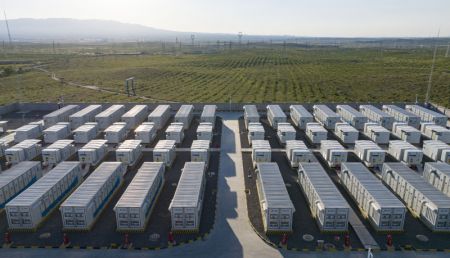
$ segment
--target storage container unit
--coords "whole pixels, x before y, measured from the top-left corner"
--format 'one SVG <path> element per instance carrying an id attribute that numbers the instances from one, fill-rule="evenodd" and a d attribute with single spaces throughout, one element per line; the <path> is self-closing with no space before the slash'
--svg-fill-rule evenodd
<path id="1" fill-rule="evenodd" d="M 327 174 L 325 170 L 321 167 L 320 163 L 300 163 L 298 173 L 298 181 L 305 196 L 309 204 L 310 210 L 318 225 L 321 231 L 333 232 L 334 231 L 347 231 L 348 225 L 349 212 L 350 208 L 344 198 L 338 190 Z"/>
<path id="2" fill-rule="evenodd" d="M 367 117 L 369 121 L 374 122 L 389 130 L 393 129 L 392 128 L 392 124 L 396 121 L 392 115 L 388 114 L 377 108 L 371 105 L 361 105 L 360 104 L 359 109 L 362 114 Z"/>
<path id="3" fill-rule="evenodd" d="M 355 142 L 355 146 L 354 150 L 356 155 L 363 161 L 366 166 L 371 167 L 381 166 L 384 163 L 385 159 L 386 151 L 384 150 L 375 143 L 369 140 L 359 140 Z"/>
<path id="4" fill-rule="evenodd" d="M 286 143 L 285 151 L 291 167 L 295 168 L 298 167 L 299 163 L 304 162 L 311 162 L 316 161 L 316 159 L 313 154 L 307 147 L 303 141 L 297 140 L 287 140 Z"/>
<path id="5" fill-rule="evenodd" d="M 363 130 L 364 128 L 364 124 L 368 122 L 368 118 L 360 112 L 352 107 L 348 105 L 337 105 L 336 108 L 336 113 L 337 113 L 341 116 L 342 120 L 348 123 L 358 130 Z"/>
<path id="6" fill-rule="evenodd" d="M 120 144 L 116 150 L 116 161 L 118 161 L 123 163 L 128 166 L 134 166 L 139 160 L 142 156 L 143 146 L 142 148 L 141 141 L 139 140 L 125 140 L 124 142 Z"/>
<path id="7" fill-rule="evenodd" d="M 433 124 L 434 123 L 422 123 L 421 126 L 421 133 L 433 140 L 439 140 L 446 143 L 450 143 L 450 130 L 442 126 Z"/>
<path id="8" fill-rule="evenodd" d="M 392 156 L 398 160 L 407 164 L 411 166 L 416 166 L 421 164 L 423 157 L 423 153 L 422 151 L 411 144 L 402 140 L 393 140 L 389 142 L 389 144 L 388 153 Z"/>
<path id="9" fill-rule="evenodd" d="M 306 124 L 312 122 L 314 122 L 314 118 L 312 114 L 301 105 L 291 105 L 290 108 L 290 117 L 294 124 L 299 128 L 303 130 L 307 129 L 306 128 Z"/>
<path id="10" fill-rule="evenodd" d="M 95 116 L 95 120 L 98 124 L 99 128 L 100 131 L 104 130 L 114 123 L 120 121 L 121 117 L 125 112 L 125 106 L 123 105 L 113 105 L 108 108 Z"/>
<path id="11" fill-rule="evenodd" d="M 162 162 L 167 166 L 171 166 L 176 157 L 176 149 L 175 151 L 176 142 L 173 140 L 160 140 L 156 145 L 153 151 L 153 161 L 156 162 Z"/>
<path id="12" fill-rule="evenodd" d="M 340 167 L 341 163 L 347 161 L 348 153 L 348 152 L 338 141 L 332 140 L 325 140 L 321 141 L 320 151 L 323 158 L 327 161 L 329 166 L 332 167 Z"/>
<path id="13" fill-rule="evenodd" d="M 287 117 L 279 105 L 267 105 L 267 118 L 269 123 L 272 128 L 277 129 L 279 123 L 286 123 L 287 121 Z"/>
<path id="14" fill-rule="evenodd" d="M 361 163 L 357 162 L 342 163 L 342 170 L 339 174 L 340 180 L 341 183 L 357 204 L 363 214 L 369 221 L 376 231 L 403 231 L 405 219 L 406 208 L 400 200 L 374 175 Z"/>
<path id="15" fill-rule="evenodd" d="M 143 232 L 145 229 L 160 192 L 163 187 L 165 179 L 164 180 L 165 165 L 161 162 L 144 162 L 137 172 L 133 179 L 114 207 L 117 226 L 117 230 L 122 231 L 136 231 Z"/>
<path id="16" fill-rule="evenodd" d="M 80 149 L 78 150 L 78 154 L 79 160 L 82 164 L 86 164 L 90 165 L 95 166 L 103 160 L 107 153 L 108 152 L 107 147 L 107 142 L 106 140 L 102 140 L 98 139 L 100 140 L 92 140 L 85 145 Z"/>
<path id="17" fill-rule="evenodd" d="M 135 129 L 135 139 L 137 140 L 141 140 L 143 144 L 147 144 L 151 143 L 155 139 L 157 132 L 157 130 L 155 124 L 152 122 L 144 122 Z"/>
<path id="18" fill-rule="evenodd" d="M 277 137 L 279 141 L 282 145 L 285 145 L 287 140 L 295 140 L 296 138 L 296 129 L 289 123 L 278 123 L 277 133 Z"/>
<path id="19" fill-rule="evenodd" d="M 126 127 L 128 131 L 134 129 L 140 124 L 145 121 L 149 112 L 148 110 L 148 106 L 146 105 L 135 105 L 134 107 L 129 110 L 129 111 L 122 115 L 121 120 L 121 121 L 126 123 Z"/>
<path id="20" fill-rule="evenodd" d="M 8 224 L 10 230 L 36 230 L 43 220 L 49 216 L 56 207 L 78 186 L 82 179 L 81 174 L 81 167 L 79 162 L 62 162 L 44 175 L 36 182 L 26 189 L 12 200 L 6 204 L 6 212 Z"/>
<path id="21" fill-rule="evenodd" d="M 105 135 L 104 136 L 106 141 L 110 144 L 117 144 L 123 141 L 127 136 L 128 131 L 127 131 L 125 122 L 116 122 L 104 130 Z"/>
<path id="22" fill-rule="evenodd" d="M 249 123 L 248 130 L 248 135 L 247 133 L 249 144 L 252 145 L 252 140 L 264 140 L 265 136 L 265 131 L 263 126 L 259 122 L 257 123 L 251 122 L 253 123 Z"/>
<path id="23" fill-rule="evenodd" d="M 0 157 L 3 157 L 5 154 L 5 150 L 9 147 L 14 143 L 15 132 L 14 132 L 0 138 Z"/>
<path id="24" fill-rule="evenodd" d="M 450 198 L 449 198 L 431 185 L 422 177 L 417 173 L 402 163 L 383 163 L 382 179 L 404 202 L 414 216 L 418 217 L 433 231 L 450 232 Z"/>
<path id="25" fill-rule="evenodd" d="M 77 105 L 67 105 L 55 111 L 43 116 L 44 124 L 45 128 L 47 128 L 60 122 L 69 122 L 69 116 L 73 114 L 78 111 L 79 111 L 79 106 Z"/>
<path id="26" fill-rule="evenodd" d="M 369 122 L 364 125 L 364 134 L 377 144 L 388 144 L 390 139 L 390 131 L 388 130 L 384 127 L 376 123 Z"/>
<path id="27" fill-rule="evenodd" d="M 249 123 L 259 123 L 260 121 L 260 116 L 257 109 L 256 105 L 244 105 L 243 109 L 244 111 L 244 121 L 246 129 L 248 129 Z"/>
<path id="28" fill-rule="evenodd" d="M 423 141 L 423 153 L 430 158 L 436 161 L 440 161 L 442 162 L 449 163 L 450 165 L 450 146 L 447 144 L 437 140 L 427 140 Z"/>
<path id="29" fill-rule="evenodd" d="M 25 140 L 17 144 L 12 147 L 5 150 L 5 154 L 7 163 L 10 164 L 15 164 L 19 163 L 23 161 L 30 161 L 41 155 L 42 147 L 40 143 L 42 141 L 38 140 L 30 139 L 29 140 Z"/>
<path id="30" fill-rule="evenodd" d="M 252 158 L 254 166 L 256 167 L 256 164 L 260 162 L 271 162 L 271 149 L 269 141 L 265 140 L 254 140 L 252 144 Z"/>
<path id="31" fill-rule="evenodd" d="M 42 126 L 35 124 L 27 124 L 16 129 L 15 132 L 14 140 L 17 144 L 18 143 L 28 139 L 37 139 L 41 137 L 43 133 L 43 129 Z"/>
<path id="32" fill-rule="evenodd" d="M 444 127 L 446 127 L 448 119 L 449 118 L 445 115 L 428 109 L 418 105 L 406 105 L 405 108 L 408 111 L 420 117 L 422 122 L 432 122 L 436 124 L 436 125 L 440 125 Z"/>
<path id="33" fill-rule="evenodd" d="M 8 121 L 0 121 L 0 134 L 5 133 L 7 131 L 7 127 Z"/>
<path id="34" fill-rule="evenodd" d="M 322 126 L 318 123 L 314 123 L 316 122 L 312 123 L 307 123 L 306 128 L 306 135 L 310 141 L 314 144 L 320 144 L 321 141 L 327 139 L 328 131 Z"/>
<path id="35" fill-rule="evenodd" d="M 188 231 L 190 232 L 199 230 L 201 218 L 205 185 L 205 178 L 206 166 L 204 162 L 186 162 L 182 170 L 182 173 L 180 178 L 173 198 L 170 204 L 169 209 L 171 216 L 171 231 Z"/>
<path id="36" fill-rule="evenodd" d="M 74 142 L 77 143 L 86 143 L 94 139 L 98 136 L 99 132 L 99 130 L 98 123 L 94 122 L 89 122 L 77 128 L 73 131 Z"/>
<path id="37" fill-rule="evenodd" d="M 71 125 L 71 129 L 75 129 L 81 126 L 86 123 L 95 121 L 95 116 L 101 112 L 102 110 L 102 106 L 100 105 L 89 105 L 83 109 L 69 116 L 69 121 Z"/>
<path id="38" fill-rule="evenodd" d="M 358 141 L 359 135 L 359 131 L 357 130 L 352 126 L 345 122 L 339 122 L 335 124 L 335 135 L 345 144 L 354 144 L 357 139 Z"/>
<path id="39" fill-rule="evenodd" d="M 203 122 L 198 125 L 196 133 L 197 135 L 197 139 L 200 140 L 207 140 L 211 142 L 212 142 L 213 138 L 213 127 L 212 123 L 208 122 Z"/>
<path id="40" fill-rule="evenodd" d="M 200 117 L 200 123 L 205 123 L 203 122 L 211 123 L 214 129 L 216 117 L 216 112 L 217 106 L 215 105 L 205 105 L 203 108 L 203 110 Z"/>
<path id="41" fill-rule="evenodd" d="M 396 121 L 400 122 L 404 122 L 413 127 L 418 129 L 420 127 L 420 123 L 421 121 L 420 117 L 395 105 L 383 105 L 383 111 L 393 116 Z"/>
<path id="42" fill-rule="evenodd" d="M 412 144 L 418 144 L 420 143 L 421 135 L 420 131 L 413 127 L 406 124 L 407 123 L 399 122 L 394 122 L 393 125 L 393 134 L 397 136 L 399 138 L 403 140 Z"/>
<path id="43" fill-rule="evenodd" d="M 432 185 L 437 189 L 449 197 L 450 197 L 450 165 L 445 163 L 439 162 L 427 162 L 424 167 L 423 176 L 427 182 L 428 182 Z"/>
<path id="44" fill-rule="evenodd" d="M 191 161 L 194 162 L 204 162 L 207 166 L 209 163 L 210 154 L 210 150 L 209 148 L 210 142 L 206 140 L 193 140 L 193 142 L 191 146 Z"/>
<path id="45" fill-rule="evenodd" d="M 59 207 L 63 224 L 63 230 L 90 230 L 108 203 L 123 183 L 123 179 L 126 169 L 125 165 L 119 162 L 103 162 L 100 166 L 91 173 L 87 178 Z"/>
<path id="46" fill-rule="evenodd" d="M 76 153 L 77 150 L 73 144 L 74 140 L 58 140 L 44 149 L 42 151 L 42 156 L 44 164 L 52 166 L 66 160 Z"/>
<path id="47" fill-rule="evenodd" d="M 313 113 L 316 120 L 327 129 L 330 129 L 334 130 L 335 126 L 336 123 L 341 122 L 341 120 L 340 116 L 329 108 L 328 106 L 324 105 L 314 105 L 313 108 Z"/>
<path id="48" fill-rule="evenodd" d="M 263 223 L 265 232 L 268 233 L 291 232 L 293 224 L 293 216 L 295 209 L 293 204 L 290 198 L 277 163 L 273 162 L 267 163 L 258 163 L 256 171 L 257 176 L 256 181 L 257 190 L 259 199 Z"/>
<path id="49" fill-rule="evenodd" d="M 24 161 L 6 170 L 0 174 L 0 211 L 4 208 L 7 203 L 35 182 L 42 177 L 43 173 L 41 165 L 39 161 Z"/>
<path id="50" fill-rule="evenodd" d="M 53 143 L 59 140 L 65 139 L 65 138 L 69 137 L 71 133 L 70 124 L 69 122 L 61 122 L 49 127 L 43 131 L 44 138 L 44 142 L 47 143 Z"/>
<path id="51" fill-rule="evenodd" d="M 158 105 L 150 114 L 148 117 L 148 121 L 154 123 L 156 130 L 160 130 L 161 129 L 165 126 L 171 115 L 170 114 L 171 108 L 170 110 L 170 105 Z"/>
<path id="52" fill-rule="evenodd" d="M 165 136 L 167 140 L 174 140 L 177 144 L 181 144 L 183 142 L 184 138 L 184 124 L 179 122 L 173 122 L 175 123 L 171 123 L 167 128 L 165 132 Z"/>
<path id="53" fill-rule="evenodd" d="M 193 105 L 182 105 L 177 112 L 174 117 L 174 122 L 177 123 L 183 123 L 183 129 L 185 129 L 185 130 L 189 128 L 191 123 L 193 119 L 193 115 L 194 107 Z"/>

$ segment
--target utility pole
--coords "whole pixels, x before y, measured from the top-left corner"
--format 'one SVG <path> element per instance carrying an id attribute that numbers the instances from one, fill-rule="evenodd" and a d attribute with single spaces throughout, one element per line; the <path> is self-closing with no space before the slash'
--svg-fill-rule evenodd
<path id="1" fill-rule="evenodd" d="M 445 56 L 446 58 L 449 57 L 450 46 L 450 42 L 447 47 L 447 48 Z"/>
<path id="2" fill-rule="evenodd" d="M 434 50 L 432 63 L 429 77 L 428 82 L 427 90 L 425 100 L 425 105 L 427 106 L 429 105 L 430 93 L 432 85 L 432 77 L 435 65 L 435 62 L 438 45 L 437 44 L 437 40 L 435 40 L 435 46 Z M 440 31 L 438 31 L 438 34 L 436 39 L 440 37 L 439 36 Z"/>

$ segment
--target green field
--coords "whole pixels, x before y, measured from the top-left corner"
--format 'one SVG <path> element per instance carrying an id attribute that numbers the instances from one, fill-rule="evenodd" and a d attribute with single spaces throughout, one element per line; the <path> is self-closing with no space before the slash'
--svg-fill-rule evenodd
<path id="1" fill-rule="evenodd" d="M 137 95 L 162 101 L 197 102 L 226 102 L 230 101 L 235 102 L 309 102 L 330 101 L 334 102 L 355 101 L 385 102 L 392 101 L 414 101 L 417 93 L 420 102 L 424 100 L 431 65 L 432 49 L 377 49 L 371 48 L 289 47 L 285 50 L 281 47 L 222 51 L 209 54 L 157 54 L 85 56 L 70 54 L 53 57 L 47 53 L 42 53 L 42 61 L 49 63 L 45 68 L 68 82 L 97 86 L 101 88 L 124 93 L 124 79 L 131 76 L 137 77 Z M 15 101 L 57 101 L 62 94 L 65 101 L 133 101 L 138 102 L 147 100 L 110 93 L 101 93 L 96 91 L 59 84 L 41 71 L 32 70 L 19 75 L 13 75 L 0 79 L 1 103 L 7 103 Z M 445 58 L 445 48 L 438 51 L 433 79 L 431 101 L 449 107 L 450 103 L 450 58 Z M 39 60 L 40 54 L 35 52 L 30 59 Z"/>

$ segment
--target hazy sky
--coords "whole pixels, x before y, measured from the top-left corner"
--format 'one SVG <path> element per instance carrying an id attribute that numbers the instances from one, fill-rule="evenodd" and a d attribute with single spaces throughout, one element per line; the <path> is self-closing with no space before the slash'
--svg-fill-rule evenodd
<path id="1" fill-rule="evenodd" d="M 182 31 L 236 33 L 241 31 L 245 34 L 267 34 L 309 36 L 435 36 L 440 28 L 442 36 L 450 36 L 450 0 L 277 0 L 144 0 L 0 0 L 0 8 L 6 11 L 9 19 L 18 18 L 61 18 L 102 19 L 115 20 L 123 22 L 140 24 L 159 28 Z"/>

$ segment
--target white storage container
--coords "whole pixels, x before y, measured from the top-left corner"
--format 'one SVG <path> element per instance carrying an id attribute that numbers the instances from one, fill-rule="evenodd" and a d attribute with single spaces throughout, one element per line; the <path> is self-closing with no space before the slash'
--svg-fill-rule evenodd
<path id="1" fill-rule="evenodd" d="M 363 161 L 366 166 L 371 167 L 381 166 L 384 163 L 385 159 L 386 151 L 373 142 L 369 140 L 359 140 L 355 142 L 355 146 L 354 150 L 356 155 Z"/>
<path id="2" fill-rule="evenodd" d="M 183 129 L 187 129 L 189 128 L 193 118 L 194 105 L 182 105 L 177 112 L 174 117 L 174 122 L 177 123 L 183 123 Z"/>
<path id="3" fill-rule="evenodd" d="M 320 144 L 321 141 L 327 139 L 328 131 L 322 126 L 318 123 L 314 123 L 316 122 L 312 123 L 307 123 L 306 126 L 306 134 L 309 140 L 314 144 Z"/>
<path id="4" fill-rule="evenodd" d="M 212 142 L 213 138 L 213 127 L 212 123 L 208 122 L 203 122 L 198 125 L 196 133 L 197 135 L 197 139 L 200 140 L 207 140 L 211 142 Z"/>
<path id="5" fill-rule="evenodd" d="M 450 165 L 445 163 L 439 162 L 427 162 L 424 167 L 423 176 L 427 182 L 428 182 L 432 185 L 437 189 L 449 197 L 450 197 Z"/>
<path id="6" fill-rule="evenodd" d="M 152 122 L 144 122 L 135 129 L 135 138 L 136 140 L 140 140 L 143 142 L 141 143 L 147 144 L 151 143 L 155 139 L 157 132 L 157 130 L 155 124 Z"/>
<path id="7" fill-rule="evenodd" d="M 447 144 L 437 140 L 427 140 L 423 141 L 423 153 L 430 158 L 436 161 L 439 161 L 450 164 L 450 146 Z"/>
<path id="8" fill-rule="evenodd" d="M 146 120 L 149 111 L 148 110 L 148 106 L 146 105 L 136 105 L 132 108 L 121 117 L 121 121 L 126 123 L 126 127 L 128 131 L 134 129 L 140 124 Z"/>
<path id="9" fill-rule="evenodd" d="M 300 163 L 298 172 L 299 174 L 298 181 L 305 196 L 308 201 L 312 215 L 315 219 L 321 231 L 333 232 L 334 231 L 348 231 L 349 206 L 343 197 L 320 164 L 321 163 Z"/>
<path id="10" fill-rule="evenodd" d="M 316 160 L 313 154 L 307 147 L 303 141 L 297 140 L 290 140 L 286 141 L 286 146 L 285 151 L 291 167 L 295 168 L 298 167 L 299 163 L 304 162 L 311 162 L 316 161 Z"/>
<path id="11" fill-rule="evenodd" d="M 0 121 L 0 134 L 5 133 L 7 131 L 7 127 L 8 121 Z"/>
<path id="12" fill-rule="evenodd" d="M 7 203 L 39 179 L 43 174 L 40 162 L 38 161 L 24 161 L 6 170 L 0 174 L 0 210 L 4 208 Z"/>
<path id="13" fill-rule="evenodd" d="M 173 122 L 175 123 L 171 123 L 167 128 L 165 134 L 166 139 L 169 140 L 174 140 L 177 144 L 181 144 L 183 142 L 184 138 L 184 124 L 179 122 Z"/>
<path id="14" fill-rule="evenodd" d="M 104 136 L 108 143 L 113 144 L 117 144 L 123 141 L 127 136 L 128 131 L 127 131 L 125 122 L 116 122 L 104 130 L 105 135 Z"/>
<path id="15" fill-rule="evenodd" d="M 98 123 L 94 122 L 89 122 L 79 127 L 73 131 L 74 137 L 74 142 L 77 143 L 87 143 L 97 137 L 99 133 Z"/>
<path id="16" fill-rule="evenodd" d="M 393 129 L 392 128 L 392 125 L 395 120 L 393 116 L 384 112 L 381 110 L 371 105 L 360 105 L 359 108 L 360 112 L 365 116 L 368 117 L 369 121 L 374 122 L 389 130 Z"/>
<path id="17" fill-rule="evenodd" d="M 43 162 L 46 165 L 55 165 L 61 162 L 66 160 L 70 157 L 75 154 L 77 150 L 73 144 L 74 140 L 59 140 L 42 150 L 42 154 Z"/>
<path id="18" fill-rule="evenodd" d="M 176 149 L 175 151 L 176 142 L 173 140 L 160 140 L 156 145 L 153 151 L 153 161 L 156 162 L 162 162 L 167 166 L 171 166 L 176 157 Z"/>
<path id="19" fill-rule="evenodd" d="M 428 109 L 418 105 L 406 105 L 405 108 L 408 111 L 420 117 L 422 122 L 432 122 L 436 124 L 436 125 L 440 125 L 444 127 L 446 127 L 448 119 L 449 118 L 445 115 Z"/>
<path id="20" fill-rule="evenodd" d="M 204 196 L 206 166 L 204 162 L 186 162 L 183 169 L 173 198 L 170 204 L 169 209 L 171 216 L 171 231 L 188 231 L 190 232 L 199 230 Z"/>
<path id="21" fill-rule="evenodd" d="M 312 114 L 308 111 L 301 105 L 291 105 L 290 108 L 290 117 L 294 124 L 299 128 L 303 130 L 307 129 L 306 128 L 306 124 L 312 122 L 314 122 L 314 118 Z"/>
<path id="22" fill-rule="evenodd" d="M 256 164 L 260 162 L 271 162 L 271 147 L 269 141 L 265 140 L 254 140 L 252 144 L 252 158 L 254 166 L 256 167 Z"/>
<path id="23" fill-rule="evenodd" d="M 59 140 L 65 139 L 66 138 L 70 136 L 71 132 L 70 127 L 70 123 L 66 122 L 60 122 L 50 127 L 49 127 L 43 131 L 44 137 L 44 142 L 47 143 L 53 143 Z"/>
<path id="24" fill-rule="evenodd" d="M 450 143 L 450 130 L 444 127 L 439 125 L 435 125 L 434 123 L 430 123 L 426 122 L 428 123 L 422 123 L 421 126 L 421 133 L 433 140 L 439 140 L 448 144 Z"/>
<path id="25" fill-rule="evenodd" d="M 114 123 L 120 120 L 121 116 L 125 113 L 125 106 L 123 105 L 113 105 L 108 108 L 95 116 L 95 122 L 97 122 L 99 127 L 99 130 L 104 130 Z"/>
<path id="26" fill-rule="evenodd" d="M 450 215 L 450 199 L 445 195 L 427 182 L 417 173 L 402 163 L 383 163 L 382 180 L 402 199 L 413 215 L 420 218 L 432 231 L 445 232 L 450 232 L 450 225 L 449 221 Z"/>
<path id="27" fill-rule="evenodd" d="M 206 140 L 194 140 L 191 146 L 191 161 L 194 162 L 205 162 L 206 165 L 210 164 L 209 163 L 210 152 L 209 148 L 210 142 Z"/>
<path id="28" fill-rule="evenodd" d="M 94 122 L 95 120 L 95 116 L 101 112 L 102 110 L 102 106 L 100 105 L 89 105 L 83 109 L 69 116 L 69 121 L 71 125 L 71 129 L 75 129 L 79 127 L 88 122 Z"/>
<path id="29" fill-rule="evenodd" d="M 256 171 L 257 176 L 256 183 L 263 221 L 264 229 L 266 233 L 287 232 L 291 232 L 293 224 L 293 213 L 295 212 L 295 208 L 290 198 L 277 163 L 273 162 L 268 163 L 258 163 Z"/>
<path id="30" fill-rule="evenodd" d="M 130 166 L 134 166 L 139 160 L 142 156 L 142 152 L 143 148 L 140 140 L 125 140 L 124 142 L 120 144 L 118 148 L 116 150 L 116 161 L 122 162 L 126 165 Z"/>
<path id="31" fill-rule="evenodd" d="M 11 230 L 36 230 L 43 220 L 50 215 L 55 208 L 78 186 L 82 179 L 81 174 L 81 167 L 79 162 L 62 162 L 21 193 L 11 201 L 6 204 L 6 211 L 9 228 Z"/>
<path id="32" fill-rule="evenodd" d="M 328 106 L 324 105 L 314 105 L 313 108 L 313 113 L 316 120 L 327 129 L 334 129 L 336 123 L 341 122 L 341 120 L 340 116 L 329 108 Z"/>
<path id="33" fill-rule="evenodd" d="M 15 132 L 14 141 L 17 143 L 21 142 L 28 139 L 36 139 L 41 137 L 43 133 L 42 129 L 43 129 L 41 125 L 35 124 L 27 124 L 16 129 Z"/>
<path id="34" fill-rule="evenodd" d="M 358 130 L 363 130 L 364 128 L 364 124 L 368 122 L 368 118 L 360 112 L 348 105 L 337 105 L 336 108 L 336 112 L 341 116 L 342 120 L 348 123 Z"/>
<path id="35" fill-rule="evenodd" d="M 150 114 L 148 117 L 148 121 L 154 123 L 156 130 L 158 130 L 162 129 L 170 118 L 170 112 L 171 110 L 169 105 L 158 105 Z"/>
<path id="36" fill-rule="evenodd" d="M 377 144 L 388 144 L 390 139 L 390 131 L 388 130 L 384 127 L 376 123 L 369 122 L 364 125 L 364 134 Z"/>
<path id="37" fill-rule="evenodd" d="M 406 124 L 407 123 L 399 122 L 394 122 L 393 125 L 393 131 L 394 135 L 395 135 L 401 139 L 408 142 L 412 144 L 418 144 L 420 143 L 421 135 L 420 131 L 413 127 Z"/>
<path id="38" fill-rule="evenodd" d="M 107 141 L 105 140 L 92 140 L 89 142 L 80 149 L 78 150 L 78 154 L 79 160 L 82 164 L 86 164 L 90 165 L 95 166 L 103 160 L 107 153 L 108 152 L 107 147 Z"/>
<path id="39" fill-rule="evenodd" d="M 420 127 L 420 123 L 421 121 L 420 117 L 395 105 L 383 105 L 383 111 L 393 116 L 396 121 L 400 122 L 404 122 L 413 127 L 418 129 Z"/>
<path id="40" fill-rule="evenodd" d="M 329 166 L 332 167 L 340 167 L 341 163 L 347 161 L 348 153 L 348 152 L 338 141 L 332 140 L 325 140 L 321 141 L 320 151 L 323 158 L 327 161 Z"/>
<path id="41" fill-rule="evenodd" d="M 335 134 L 343 143 L 348 144 L 353 144 L 358 140 L 359 136 L 359 131 L 357 130 L 352 126 L 345 122 L 341 123 L 342 122 L 339 122 L 335 124 Z"/>
<path id="42" fill-rule="evenodd" d="M 42 148 L 41 144 L 38 144 L 42 141 L 38 140 L 30 139 L 29 140 L 25 140 L 17 144 L 12 147 L 5 150 L 5 154 L 7 163 L 11 164 L 15 164 L 19 163 L 23 161 L 30 161 L 41 155 Z"/>
<path id="43" fill-rule="evenodd" d="M 278 123 L 277 133 L 277 137 L 279 141 L 282 145 L 285 145 L 287 140 L 295 140 L 296 138 L 296 129 L 289 123 Z"/>
<path id="44" fill-rule="evenodd" d="M 201 113 L 200 119 L 200 123 L 205 123 L 203 122 L 211 123 L 214 129 L 216 117 L 216 112 L 217 106 L 215 105 L 205 105 L 203 108 L 202 115 Z"/>
<path id="45" fill-rule="evenodd" d="M 58 123 L 59 122 L 69 122 L 69 116 L 73 114 L 79 110 L 79 106 L 77 105 L 67 105 L 53 112 L 43 116 L 44 124 L 46 128 L 47 128 Z"/>
<path id="46" fill-rule="evenodd" d="M 119 162 L 103 162 L 99 167 L 92 172 L 89 176 L 59 207 L 63 224 L 63 230 L 90 230 L 108 203 L 123 183 L 123 176 L 126 170 L 125 165 Z"/>
<path id="47" fill-rule="evenodd" d="M 141 232 L 145 230 L 148 221 L 165 181 L 164 177 L 165 167 L 163 163 L 159 162 L 144 162 L 125 191 L 116 204 L 114 208 L 117 226 L 117 230 L 122 231 L 137 231 Z"/>
<path id="48" fill-rule="evenodd" d="M 422 151 L 411 144 L 402 140 L 393 140 L 389 142 L 389 144 L 388 153 L 398 160 L 407 164 L 411 166 L 415 166 L 420 165 L 423 159 L 423 153 Z"/>
<path id="49" fill-rule="evenodd" d="M 357 162 L 342 163 L 342 170 L 339 174 L 340 180 L 341 183 L 357 204 L 363 214 L 369 221 L 376 231 L 403 231 L 405 219 L 406 208 L 400 200 L 374 175 L 361 163 Z"/>
<path id="50" fill-rule="evenodd" d="M 243 109 L 244 111 L 244 121 L 246 129 L 248 129 L 249 123 L 259 123 L 260 121 L 260 116 L 257 109 L 256 105 L 244 105 Z"/>
<path id="51" fill-rule="evenodd" d="M 272 128 L 277 129 L 279 123 L 286 123 L 287 121 L 287 117 L 279 105 L 267 105 L 266 110 L 267 108 L 267 118 L 269 123 Z"/>
<path id="52" fill-rule="evenodd" d="M 249 144 L 251 145 L 253 140 L 264 140 L 265 136 L 265 131 L 263 126 L 258 121 L 257 123 L 253 122 L 251 123 L 249 123 L 248 128 L 248 135 L 247 133 Z"/>
<path id="53" fill-rule="evenodd" d="M 15 132 L 14 132 L 0 138 L 0 157 L 1 157 L 5 155 L 5 150 L 9 147 L 14 143 Z"/>

